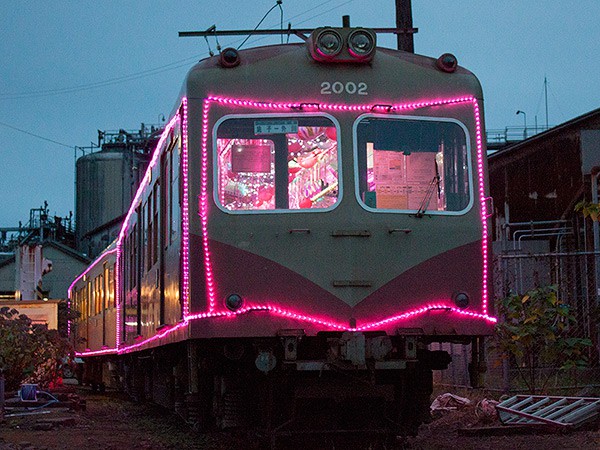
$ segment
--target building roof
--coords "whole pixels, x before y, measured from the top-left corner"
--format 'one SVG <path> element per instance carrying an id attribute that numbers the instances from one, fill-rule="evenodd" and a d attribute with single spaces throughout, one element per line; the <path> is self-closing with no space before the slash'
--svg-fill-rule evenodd
<path id="1" fill-rule="evenodd" d="M 65 245 L 52 240 L 47 240 L 42 243 L 42 247 L 52 247 L 64 253 L 68 256 L 81 262 L 85 264 L 89 264 L 92 260 L 85 255 Z M 4 267 L 11 264 L 15 264 L 15 257 L 14 255 L 1 260 L 0 261 L 0 268 Z"/>
<path id="2" fill-rule="evenodd" d="M 563 133 L 573 128 L 579 128 L 582 124 L 591 119 L 600 118 L 600 108 L 598 108 L 547 130 L 541 133 L 535 135 L 524 140 L 507 146 L 488 156 L 488 160 L 491 162 L 497 159 L 501 159 L 519 150 L 520 148 L 528 146 L 535 142 L 554 137 Z"/>

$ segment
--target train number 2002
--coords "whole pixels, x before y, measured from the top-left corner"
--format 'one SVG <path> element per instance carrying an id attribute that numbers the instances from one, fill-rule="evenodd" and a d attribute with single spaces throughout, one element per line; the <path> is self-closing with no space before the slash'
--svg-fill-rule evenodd
<path id="1" fill-rule="evenodd" d="M 342 93 L 361 95 L 368 95 L 367 88 L 367 84 L 364 82 L 360 82 L 356 83 L 352 82 L 343 83 L 338 81 L 332 83 L 332 82 L 325 81 L 321 83 L 321 95 L 343 94 Z"/>

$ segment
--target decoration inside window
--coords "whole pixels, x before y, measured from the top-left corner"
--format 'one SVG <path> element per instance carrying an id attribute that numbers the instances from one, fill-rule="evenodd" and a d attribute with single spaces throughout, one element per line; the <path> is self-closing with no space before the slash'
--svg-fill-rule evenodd
<path id="1" fill-rule="evenodd" d="M 330 119 L 323 117 L 275 117 L 262 118 L 229 118 L 219 125 L 217 133 L 218 197 L 220 205 L 230 211 L 318 209 L 330 209 L 338 201 L 338 152 L 337 129 Z"/>
<path id="2" fill-rule="evenodd" d="M 397 118 L 379 118 L 369 117 L 361 120 L 357 127 L 357 134 L 360 198 L 368 208 L 388 210 L 408 210 L 420 213 L 436 211 L 461 211 L 468 207 L 470 197 L 469 180 L 469 163 L 465 132 L 461 126 L 452 121 Z"/>

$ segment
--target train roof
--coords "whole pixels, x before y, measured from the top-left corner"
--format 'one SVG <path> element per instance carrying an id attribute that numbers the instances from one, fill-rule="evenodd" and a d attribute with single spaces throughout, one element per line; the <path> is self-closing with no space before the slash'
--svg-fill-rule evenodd
<path id="1" fill-rule="evenodd" d="M 305 43 L 271 45 L 239 50 L 240 62 L 236 67 L 226 68 L 222 66 L 218 55 L 201 60 L 192 67 L 188 73 L 181 94 L 190 98 L 202 98 L 211 94 L 253 96 L 263 99 L 271 99 L 275 81 L 278 86 L 278 101 L 297 100 L 299 91 L 312 95 L 306 87 L 333 75 L 345 81 L 358 77 L 366 77 L 373 81 L 373 91 L 378 97 L 403 91 L 417 95 L 421 91 L 430 95 L 456 95 L 457 91 L 464 90 L 463 95 L 470 95 L 482 99 L 482 89 L 479 81 L 473 73 L 461 66 L 457 66 L 453 73 L 447 73 L 439 69 L 436 64 L 437 59 L 400 50 L 378 47 L 372 61 L 368 63 L 329 63 L 314 61 Z M 244 81 L 253 81 L 252 86 L 244 85 Z M 264 80 L 264 83 L 256 83 L 256 80 Z"/>

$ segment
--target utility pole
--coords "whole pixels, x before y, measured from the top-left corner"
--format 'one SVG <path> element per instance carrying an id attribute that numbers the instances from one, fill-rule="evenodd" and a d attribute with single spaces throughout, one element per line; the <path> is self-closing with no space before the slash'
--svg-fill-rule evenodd
<path id="1" fill-rule="evenodd" d="M 396 28 L 404 30 L 413 29 L 411 0 L 395 0 L 396 8 Z M 400 33 L 397 35 L 398 49 L 409 52 L 414 53 L 414 41 L 412 33 Z"/>
<path id="2" fill-rule="evenodd" d="M 4 357 L 0 355 L 0 424 L 2 424 L 5 420 L 4 408 L 5 404 L 5 380 L 4 376 L 5 364 Z"/>
<path id="3" fill-rule="evenodd" d="M 549 128 L 548 117 L 548 100 L 547 83 L 547 79 L 545 75 L 544 80 L 544 86 L 545 100 L 545 104 L 546 124 L 546 130 L 550 129 Z"/>

